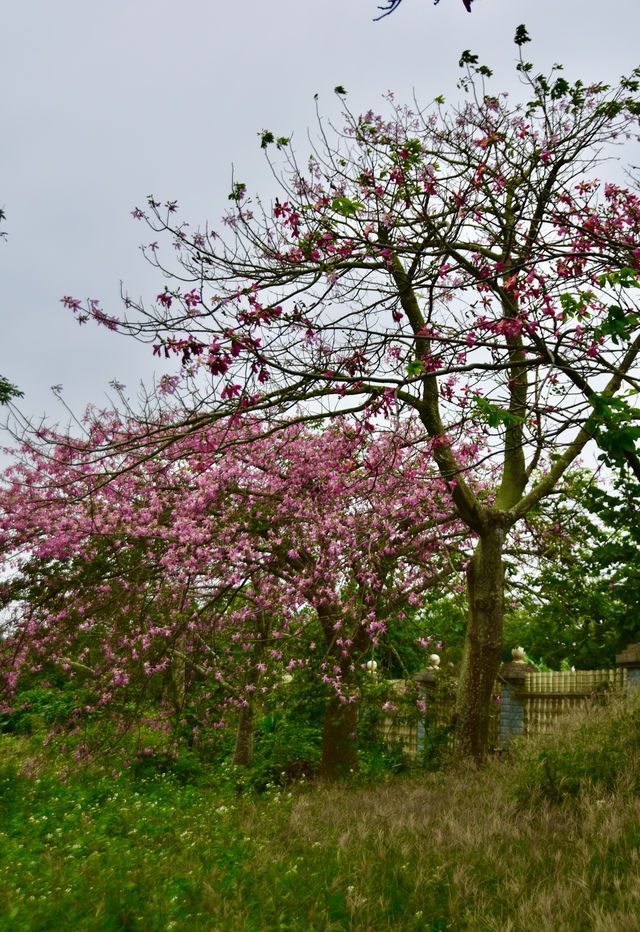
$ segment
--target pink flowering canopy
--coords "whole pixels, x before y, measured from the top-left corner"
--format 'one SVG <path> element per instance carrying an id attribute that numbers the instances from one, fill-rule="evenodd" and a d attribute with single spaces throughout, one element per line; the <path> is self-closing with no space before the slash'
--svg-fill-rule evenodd
<path id="1" fill-rule="evenodd" d="M 190 738 L 224 723 L 227 710 L 246 704 L 249 695 L 277 689 L 283 674 L 304 667 L 344 702 L 356 696 L 364 655 L 386 637 L 389 620 L 418 613 L 428 590 L 456 576 L 469 551 L 469 537 L 454 514 L 450 493 L 425 449 L 416 445 L 414 424 L 392 433 L 369 436 L 338 420 L 323 433 L 296 424 L 273 434 L 253 419 L 187 434 L 163 456 L 149 443 L 149 457 L 142 461 L 139 435 L 134 453 L 122 452 L 143 428 L 94 414 L 87 423 L 88 439 L 76 440 L 50 432 L 46 446 L 22 446 L 20 462 L 5 472 L 1 501 L 5 619 L 0 668 L 8 700 L 25 676 L 62 672 L 78 684 L 77 727 L 98 709 L 113 715 L 117 734 L 132 725 L 125 712 L 132 709 L 175 737 L 188 707 L 192 716 Z M 95 451 L 107 442 L 114 452 L 96 463 Z M 428 631 L 416 628 L 416 641 L 429 648 Z M 476 456 L 477 444 L 469 443 L 468 457 Z"/>

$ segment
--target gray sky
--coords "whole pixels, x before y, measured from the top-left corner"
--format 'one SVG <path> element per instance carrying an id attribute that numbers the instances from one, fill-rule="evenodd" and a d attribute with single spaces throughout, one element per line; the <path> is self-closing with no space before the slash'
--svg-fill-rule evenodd
<path id="1" fill-rule="evenodd" d="M 5 4 L 1 13 L 0 206 L 6 211 L 8 240 L 0 245 L 0 372 L 26 392 L 20 408 L 29 416 L 66 420 L 49 387 L 61 382 L 67 402 L 78 413 L 90 402 L 103 404 L 108 381 L 117 377 L 135 397 L 139 379 L 150 381 L 155 367 L 150 348 L 91 325 L 80 328 L 59 302 L 62 295 L 99 298 L 106 312 L 120 313 L 120 280 L 132 295 L 152 299 L 164 287 L 158 273 L 147 266 L 137 247 L 150 238 L 129 212 L 151 192 L 161 201 L 177 199 L 183 216 L 197 225 L 208 219 L 215 227 L 226 209 L 231 173 L 267 198 L 274 187 L 262 157 L 257 133 L 264 128 L 293 137 L 298 154 L 307 153 L 306 130 L 314 125 L 314 93 L 327 116 L 339 116 L 332 87 L 344 84 L 352 110 L 384 108 L 381 95 L 390 88 L 401 101 L 413 93 L 425 104 L 441 93 L 455 101 L 459 53 L 468 47 L 495 71 L 496 89 L 519 93 L 513 65 L 517 51 L 512 41 L 516 25 L 525 22 L 533 41 L 525 50 L 541 71 L 560 61 L 568 78 L 613 80 L 639 65 L 640 0 L 476 0 L 470 15 L 459 0 L 404 0 L 394 15 L 373 24 L 377 0 L 119 0 L 98 4 L 80 0 L 22 0 Z M 627 158 L 640 164 L 637 143 Z"/>

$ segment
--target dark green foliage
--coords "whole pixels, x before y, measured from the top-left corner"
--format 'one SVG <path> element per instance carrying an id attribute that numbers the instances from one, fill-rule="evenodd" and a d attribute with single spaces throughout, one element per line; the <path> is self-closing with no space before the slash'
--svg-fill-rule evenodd
<path id="1" fill-rule="evenodd" d="M 360 778 L 366 782 L 383 779 L 384 775 L 406 773 L 412 766 L 402 740 L 387 740 L 381 730 L 381 725 L 386 713 L 381 712 L 379 704 L 365 702 L 361 708 L 358 725 L 359 771 Z M 399 712 L 394 714 L 395 721 L 405 722 L 411 719 L 411 709 L 402 708 Z"/>
<path id="2" fill-rule="evenodd" d="M 0 713 L 0 734 L 30 735 L 52 725 L 62 725 L 68 721 L 81 700 L 77 696 L 76 689 L 68 685 L 64 688 L 36 686 L 22 690 L 14 703 L 14 711 Z"/>
<path id="3" fill-rule="evenodd" d="M 175 755 L 165 750 L 156 749 L 148 753 L 137 752 L 131 764 L 131 774 L 135 779 L 144 781 L 159 775 L 169 775 L 182 785 L 189 783 L 198 783 L 210 777 L 210 770 L 207 766 L 206 759 L 189 748 L 182 747 Z"/>
<path id="4" fill-rule="evenodd" d="M 631 643 L 640 640 L 640 484 L 627 475 L 618 475 L 611 488 L 600 488 L 586 472 L 575 477 L 560 502 L 554 505 L 556 531 L 541 541 L 539 557 L 519 578 L 526 585 L 518 589 L 518 576 L 513 589 L 519 594 L 520 608 L 505 616 L 505 644 L 510 648 L 520 642 L 534 660 L 543 661 L 549 669 L 560 669 L 563 662 L 578 669 L 614 669 L 616 656 Z"/>
<path id="5" fill-rule="evenodd" d="M 24 396 L 24 393 L 11 383 L 3 376 L 0 375 L 0 405 L 7 405 L 12 398 L 19 398 Z"/>
<path id="6" fill-rule="evenodd" d="M 254 763 L 249 774 L 245 777 L 244 784 L 262 792 L 270 786 L 282 786 L 314 775 L 318 771 L 321 748 L 323 704 L 310 697 L 310 708 L 306 709 L 300 704 L 274 709 L 262 717 L 257 724 L 254 748 Z"/>
<path id="7" fill-rule="evenodd" d="M 439 770 L 452 763 L 453 751 L 455 694 L 453 681 L 443 671 L 438 674 L 435 688 L 428 690 L 425 697 L 426 711 L 424 718 L 424 731 L 421 763 L 427 770 Z"/>
<path id="8" fill-rule="evenodd" d="M 388 624 L 386 637 L 375 650 L 375 658 L 378 663 L 378 673 L 389 679 L 409 679 L 428 665 L 428 656 L 434 652 L 440 655 L 443 670 L 450 663 L 456 665 L 461 659 L 467 620 L 467 600 L 464 594 L 452 594 L 444 588 L 425 593 L 426 605 L 420 612 L 393 619 Z M 419 645 L 418 638 L 430 638 L 428 648 Z"/>

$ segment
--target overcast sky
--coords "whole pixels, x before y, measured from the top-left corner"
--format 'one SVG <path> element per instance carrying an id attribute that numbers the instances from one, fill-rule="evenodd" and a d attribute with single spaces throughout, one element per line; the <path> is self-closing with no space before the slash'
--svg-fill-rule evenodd
<path id="1" fill-rule="evenodd" d="M 441 93 L 456 101 L 459 53 L 468 47 L 495 71 L 496 89 L 519 93 L 514 67 L 516 25 L 525 23 L 534 41 L 525 50 L 541 71 L 561 61 L 569 78 L 613 80 L 640 64 L 640 0 L 476 0 L 469 15 L 460 0 L 404 0 L 394 14 L 375 24 L 376 0 L 117 0 L 96 4 L 81 0 L 24 0 L 5 4 L 0 19 L 2 85 L 0 164 L 0 206 L 5 210 L 8 239 L 0 244 L 0 372 L 26 392 L 20 408 L 29 416 L 64 417 L 49 387 L 60 382 L 69 405 L 79 413 L 90 401 L 102 405 L 110 378 L 123 382 L 134 397 L 140 379 L 150 382 L 155 368 L 150 348 L 90 325 L 80 328 L 59 302 L 63 294 L 100 299 L 106 312 L 120 313 L 120 280 L 133 297 L 154 298 L 164 283 L 137 250 L 146 230 L 129 215 L 151 192 L 160 200 L 178 200 L 182 215 L 197 225 L 208 219 L 215 227 L 226 208 L 231 174 L 267 199 L 273 188 L 256 136 L 264 127 L 293 138 L 298 154 L 307 154 L 306 130 L 313 125 L 315 92 L 326 115 L 339 114 L 332 88 L 342 83 L 353 111 L 382 107 L 381 94 L 391 88 L 399 101 L 414 93 L 425 104 Z M 637 146 L 626 154 L 631 162 L 640 162 Z"/>

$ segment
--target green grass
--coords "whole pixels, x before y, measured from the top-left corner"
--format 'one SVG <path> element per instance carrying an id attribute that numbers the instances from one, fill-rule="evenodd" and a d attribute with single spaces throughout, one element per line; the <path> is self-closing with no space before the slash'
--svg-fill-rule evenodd
<path id="1" fill-rule="evenodd" d="M 0 932 L 51 930 L 169 930 L 249 932 L 309 932 L 407 930 L 530 930 L 621 932 L 640 929 L 640 712 L 637 703 L 584 712 L 557 734 L 519 745 L 505 758 L 493 760 L 480 771 L 468 768 L 410 777 L 389 776 L 377 784 L 306 785 L 271 789 L 261 795 L 236 793 L 232 774 L 223 779 L 219 769 L 190 781 L 170 773 L 151 777 L 81 772 L 62 781 L 51 764 L 35 779 L 22 773 L 22 764 L 32 753 L 36 737 L 0 737 Z"/>

